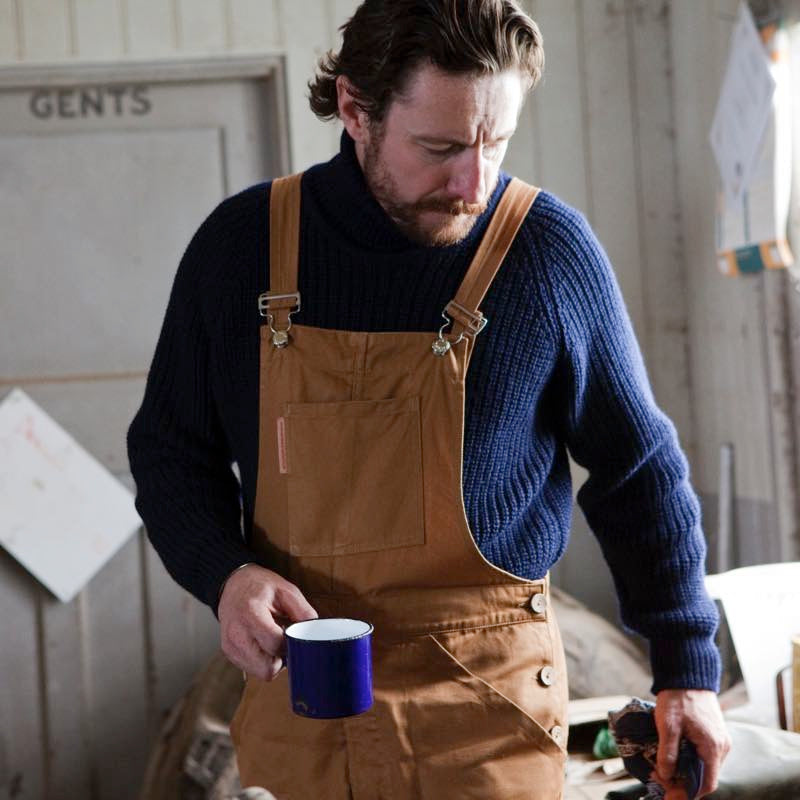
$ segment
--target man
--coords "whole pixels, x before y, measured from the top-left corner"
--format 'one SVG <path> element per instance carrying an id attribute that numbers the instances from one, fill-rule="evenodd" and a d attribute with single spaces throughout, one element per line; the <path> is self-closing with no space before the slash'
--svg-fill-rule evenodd
<path id="1" fill-rule="evenodd" d="M 141 409 L 130 429 L 129 446 L 139 508 L 152 541 L 174 578 L 218 612 L 224 653 L 249 676 L 232 729 L 244 783 L 262 783 L 279 797 L 411 797 L 560 798 L 566 740 L 566 679 L 560 641 L 548 601 L 547 571 L 565 549 L 572 501 L 566 449 L 591 472 L 578 497 L 616 579 L 624 622 L 650 639 L 660 736 L 658 775 L 672 799 L 685 796 L 672 778 L 680 735 L 693 739 L 707 768 L 701 794 L 712 792 L 728 743 L 715 695 L 719 673 L 715 611 L 703 588 L 704 547 L 697 505 L 673 428 L 654 405 L 624 306 L 606 257 L 582 217 L 547 192 L 536 192 L 499 171 L 525 95 L 540 77 L 544 57 L 538 28 L 511 0 L 366 0 L 345 27 L 342 50 L 327 57 L 311 90 L 311 106 L 320 117 L 338 116 L 345 127 L 340 154 L 297 178 L 256 186 L 222 203 L 198 230 L 180 265 Z M 358 718 L 325 721 L 301 719 L 289 712 L 282 656 L 282 625 L 318 616 L 357 616 L 375 623 L 375 708 Z M 239 486 L 228 465 L 239 465 L 246 538 L 239 533 Z"/>

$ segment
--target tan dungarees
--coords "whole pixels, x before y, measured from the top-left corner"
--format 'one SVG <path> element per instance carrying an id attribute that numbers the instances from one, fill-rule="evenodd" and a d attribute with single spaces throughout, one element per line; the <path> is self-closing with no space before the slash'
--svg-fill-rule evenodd
<path id="1" fill-rule="evenodd" d="M 273 182 L 270 218 L 270 292 L 259 301 L 270 322 L 261 329 L 259 464 L 253 544 L 267 564 L 296 584 L 321 616 L 347 616 L 373 622 L 374 707 L 362 716 L 314 721 L 291 712 L 285 670 L 272 682 L 249 679 L 231 727 L 243 785 L 262 785 L 282 800 L 466 800 L 557 800 L 561 797 L 566 740 L 567 683 L 563 649 L 549 601 L 548 578 L 529 582 L 495 567 L 483 558 L 470 533 L 461 494 L 465 379 L 474 337 L 481 326 L 480 304 L 538 190 L 515 180 L 508 186 L 454 301 L 447 308 L 454 325 L 441 339 L 431 332 L 356 332 L 292 325 L 286 347 L 277 347 L 296 302 L 300 201 L 300 175 Z M 436 339 L 443 356 L 431 350 Z"/>

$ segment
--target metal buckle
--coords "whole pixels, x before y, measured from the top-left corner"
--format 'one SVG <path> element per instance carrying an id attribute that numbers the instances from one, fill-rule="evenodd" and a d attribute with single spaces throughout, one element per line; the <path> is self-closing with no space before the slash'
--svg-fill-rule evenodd
<path id="1" fill-rule="evenodd" d="M 258 307 L 260 315 L 266 318 L 272 335 L 272 343 L 277 348 L 283 348 L 287 346 L 289 342 L 289 337 L 288 333 L 292 326 L 291 317 L 294 314 L 299 312 L 301 308 L 300 293 L 298 292 L 282 294 L 270 294 L 266 292 L 258 296 Z M 276 329 L 273 324 L 274 319 L 273 314 L 269 313 L 270 301 L 277 300 L 288 299 L 291 298 L 295 300 L 295 307 L 289 311 L 287 319 L 287 327 L 283 330 Z"/>
<path id="2" fill-rule="evenodd" d="M 281 294 L 276 294 L 270 295 L 267 291 L 258 296 L 258 307 L 260 315 L 264 318 L 268 316 L 269 305 L 271 300 L 278 300 L 294 298 L 296 306 L 290 313 L 290 315 L 299 312 L 301 308 L 300 292 Z"/>
<path id="3" fill-rule="evenodd" d="M 453 300 L 448 303 L 448 307 L 452 306 L 459 310 L 462 314 L 468 318 L 467 326 L 472 332 L 475 335 L 479 334 L 488 323 L 488 319 L 479 311 L 473 312 L 465 308 Z"/>
<path id="4" fill-rule="evenodd" d="M 445 322 L 439 330 L 438 335 L 432 344 L 432 351 L 437 356 L 443 356 L 450 350 L 452 346 L 458 344 L 465 338 L 466 332 L 462 331 L 454 342 L 444 337 L 444 329 L 453 322 L 452 318 L 444 310 L 441 315 Z M 473 336 L 479 334 L 484 328 L 488 322 L 488 318 L 479 313 L 475 314 L 465 309 L 451 300 L 452 304 L 466 315 L 469 319 L 467 326 Z"/>

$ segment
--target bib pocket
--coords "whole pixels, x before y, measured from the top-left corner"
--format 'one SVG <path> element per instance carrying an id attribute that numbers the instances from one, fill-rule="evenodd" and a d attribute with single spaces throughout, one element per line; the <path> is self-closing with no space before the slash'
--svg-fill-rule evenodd
<path id="1" fill-rule="evenodd" d="M 336 556 L 424 544 L 425 540 L 421 440 L 420 397 L 414 396 L 400 399 L 287 404 L 279 445 L 283 450 L 282 470 L 287 474 L 290 554 L 300 556 Z"/>

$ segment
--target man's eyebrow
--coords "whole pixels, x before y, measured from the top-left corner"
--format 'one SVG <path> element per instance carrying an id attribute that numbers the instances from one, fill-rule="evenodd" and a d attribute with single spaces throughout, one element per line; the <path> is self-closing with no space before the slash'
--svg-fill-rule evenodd
<path id="1" fill-rule="evenodd" d="M 467 142 L 457 137 L 452 137 L 445 135 L 417 134 L 412 134 L 412 138 L 419 142 L 433 144 L 441 144 L 458 145 L 466 147 L 471 146 L 472 142 Z M 515 128 L 508 131 L 504 131 L 491 141 L 510 139 L 516 129 Z"/>

